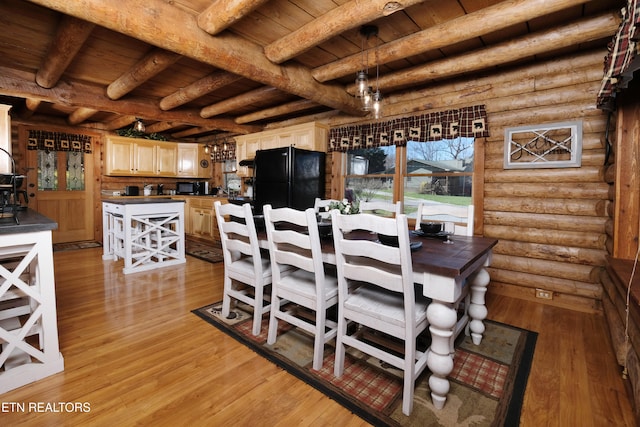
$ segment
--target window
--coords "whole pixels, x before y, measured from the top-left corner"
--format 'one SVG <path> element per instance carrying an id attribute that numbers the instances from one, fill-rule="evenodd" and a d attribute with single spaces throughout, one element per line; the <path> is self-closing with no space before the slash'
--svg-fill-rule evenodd
<path id="1" fill-rule="evenodd" d="M 347 152 L 347 173 L 345 181 L 345 198 L 351 201 L 383 201 L 394 202 L 394 196 L 395 162 L 396 150 L 396 146 L 387 146 L 383 147 L 351 150 Z"/>
<path id="2" fill-rule="evenodd" d="M 474 138 L 461 137 L 459 138 L 427 142 L 409 141 L 406 147 L 391 146 L 350 150 L 346 154 L 345 197 L 350 200 L 370 201 L 375 200 L 392 201 L 402 200 L 405 214 L 414 219 L 419 202 L 429 201 L 461 205 L 473 204 L 472 189 L 474 149 Z"/>

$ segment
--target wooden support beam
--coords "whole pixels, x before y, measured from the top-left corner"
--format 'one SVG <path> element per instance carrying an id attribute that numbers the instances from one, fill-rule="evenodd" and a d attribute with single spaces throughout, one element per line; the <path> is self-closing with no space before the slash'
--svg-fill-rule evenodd
<path id="1" fill-rule="evenodd" d="M 524 58 L 540 54 L 602 38 L 606 38 L 615 32 L 619 25 L 620 19 L 617 13 L 607 13 L 598 16 L 563 25 L 562 27 L 532 34 L 487 48 L 474 51 L 470 53 L 428 63 L 380 77 L 378 81 L 380 88 L 385 89 L 397 88 L 434 79 L 440 79 L 515 61 Z M 355 92 L 355 85 L 351 85 L 347 91 Z"/>
<path id="2" fill-rule="evenodd" d="M 90 108 L 82 107 L 77 109 L 69 115 L 68 120 L 69 124 L 76 125 L 85 121 L 98 112 L 97 110 Z"/>
<path id="3" fill-rule="evenodd" d="M 75 81 L 60 80 L 56 87 L 48 90 L 35 84 L 35 74 L 0 66 L 0 85 L 3 89 L 3 95 L 27 98 L 39 101 L 44 101 L 76 108 L 82 107 L 91 108 L 102 111 L 143 118 L 156 121 L 172 121 L 179 122 L 193 126 L 211 126 L 231 132 L 243 134 L 255 132 L 262 130 L 260 126 L 242 125 L 236 124 L 231 118 L 209 119 L 202 118 L 197 109 L 180 109 L 180 111 L 162 111 L 152 100 L 129 97 L 126 101 L 115 101 L 110 99 L 105 95 L 103 87 L 97 86 Z"/>
<path id="4" fill-rule="evenodd" d="M 325 41 L 349 29 L 357 27 L 411 6 L 426 1 L 424 0 L 402 0 L 390 2 L 389 0 L 352 0 L 330 11 L 289 34 L 265 46 L 265 54 L 273 63 L 281 63 L 292 58 Z"/>
<path id="5" fill-rule="evenodd" d="M 175 127 L 181 126 L 182 124 L 183 123 L 171 122 L 156 122 L 156 123 L 146 126 L 146 132 L 151 133 L 161 133 L 166 131 Z"/>
<path id="6" fill-rule="evenodd" d="M 107 94 L 112 100 L 117 100 L 179 60 L 181 55 L 161 49 L 154 49 L 138 62 L 130 69 L 107 87 Z"/>
<path id="7" fill-rule="evenodd" d="M 215 35 L 227 28 L 269 0 L 214 0 L 209 7 L 202 12 L 198 17 L 198 26 L 203 30 L 212 35 Z"/>
<path id="8" fill-rule="evenodd" d="M 315 102 L 307 100 L 300 100 L 266 109 L 238 117 L 235 119 L 236 123 L 243 124 L 275 117 L 309 109 L 320 106 Z"/>
<path id="9" fill-rule="evenodd" d="M 364 115 L 359 102 L 345 91 L 342 85 L 320 84 L 313 78 L 309 69 L 293 61 L 281 66 L 274 64 L 266 58 L 262 47 L 230 32 L 223 32 L 214 37 L 203 31 L 198 27 L 195 16 L 163 0 L 85 0 L 81 2 L 72 2 L 65 0 L 31 0 L 32 2 L 56 11 L 83 19 L 167 50 L 242 76 L 316 102 L 352 115 L 360 116 Z"/>
<path id="10" fill-rule="evenodd" d="M 104 130 L 114 130 L 122 128 L 131 124 L 136 120 L 136 115 L 123 115 L 125 116 L 120 116 L 104 124 Z"/>
<path id="11" fill-rule="evenodd" d="M 160 108 L 166 111 L 185 104 L 206 94 L 228 85 L 241 79 L 243 77 L 227 72 L 222 71 L 215 72 L 198 80 L 195 82 L 163 98 L 160 102 Z"/>
<path id="12" fill-rule="evenodd" d="M 208 132 L 215 131 L 216 129 L 217 128 L 207 127 L 192 127 L 190 128 L 182 131 L 176 132 L 171 134 L 172 138 L 176 138 L 177 139 L 189 137 L 203 133 Z"/>
<path id="13" fill-rule="evenodd" d="M 497 4 L 460 17 L 429 28 L 425 30 L 379 46 L 378 51 L 378 63 L 384 64 L 432 50 L 451 45 L 480 36 L 560 10 L 573 6 L 588 2 L 588 0 L 506 0 Z M 313 77 L 320 82 L 330 81 L 356 72 L 362 65 L 362 53 L 355 54 L 317 68 L 312 71 Z"/>
<path id="14" fill-rule="evenodd" d="M 55 86 L 59 79 L 91 33 L 95 24 L 66 15 L 61 18 L 54 38 L 51 43 L 48 51 L 45 55 L 42 63 L 36 75 L 35 79 L 38 84 L 45 88 L 50 88 Z"/>
<path id="15" fill-rule="evenodd" d="M 233 110 L 239 107 L 243 107 L 249 104 L 260 101 L 264 101 L 265 97 L 271 96 L 281 91 L 273 87 L 261 87 L 263 88 L 256 89 L 235 97 L 227 99 L 218 103 L 202 108 L 200 114 L 203 118 L 207 118 L 222 114 L 222 113 Z"/>

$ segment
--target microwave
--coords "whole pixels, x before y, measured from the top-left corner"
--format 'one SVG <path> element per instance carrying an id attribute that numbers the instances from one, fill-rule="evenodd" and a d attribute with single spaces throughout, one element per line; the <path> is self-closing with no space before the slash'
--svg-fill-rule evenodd
<path id="1" fill-rule="evenodd" d="M 176 194 L 187 195 L 202 195 L 206 194 L 205 189 L 205 184 L 201 182 L 177 182 L 176 187 Z"/>

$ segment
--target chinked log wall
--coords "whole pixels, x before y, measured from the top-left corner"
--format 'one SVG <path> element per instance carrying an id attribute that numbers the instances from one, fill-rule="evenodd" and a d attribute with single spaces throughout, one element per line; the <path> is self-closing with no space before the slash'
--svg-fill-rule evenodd
<path id="1" fill-rule="evenodd" d="M 408 114 L 422 110 L 435 111 L 477 104 L 486 104 L 491 136 L 476 146 L 476 177 L 474 181 L 477 207 L 481 220 L 476 226 L 476 233 L 499 239 L 490 268 L 491 280 L 490 291 L 534 300 L 536 287 L 552 292 L 553 299 L 537 301 L 583 311 L 601 311 L 602 290 L 599 275 L 605 263 L 605 227 L 609 203 L 608 186 L 604 181 L 604 171 L 606 114 L 596 108 L 596 99 L 603 73 L 604 49 L 586 53 L 517 69 L 497 75 L 450 83 L 409 95 L 411 99 L 397 99 L 398 104 L 386 106 L 384 110 Z M 583 126 L 582 166 L 578 168 L 504 170 L 504 128 L 581 119 Z"/>

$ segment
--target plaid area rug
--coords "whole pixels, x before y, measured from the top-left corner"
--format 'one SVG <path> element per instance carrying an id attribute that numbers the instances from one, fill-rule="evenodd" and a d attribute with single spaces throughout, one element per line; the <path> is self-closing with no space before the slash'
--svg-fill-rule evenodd
<path id="1" fill-rule="evenodd" d="M 223 254 L 221 246 L 219 243 L 206 243 L 189 239 L 185 239 L 185 250 L 186 254 L 213 263 L 223 262 Z"/>
<path id="2" fill-rule="evenodd" d="M 221 317 L 221 302 L 192 311 L 197 315 L 295 376 L 313 386 L 368 422 L 377 426 L 511 426 L 518 425 L 525 390 L 537 337 L 536 333 L 491 321 L 485 321 L 486 330 L 481 345 L 475 346 L 469 337 L 461 336 L 456 343 L 454 368 L 449 377 L 451 388 L 444 408 L 436 411 L 431 401 L 428 379 L 430 374 L 427 369 L 416 382 L 413 413 L 409 418 L 402 413 L 402 372 L 375 359 L 348 348 L 344 374 L 339 379 L 333 375 L 334 349 L 329 343 L 325 347 L 325 357 L 322 370 L 316 371 L 311 368 L 313 356 L 313 337 L 280 320 L 277 342 L 271 346 L 266 344 L 268 316 L 264 316 L 261 334 L 256 337 L 251 335 L 252 314 L 249 309 L 240 305 L 233 310 L 228 320 Z M 425 349 L 430 344 L 425 336 L 421 344 Z"/>

